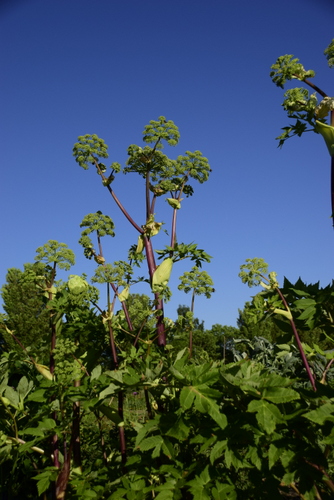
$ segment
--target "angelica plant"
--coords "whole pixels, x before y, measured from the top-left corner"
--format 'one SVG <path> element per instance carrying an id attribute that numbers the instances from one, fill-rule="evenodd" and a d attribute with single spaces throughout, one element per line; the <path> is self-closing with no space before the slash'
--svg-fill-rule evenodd
<path id="1" fill-rule="evenodd" d="M 197 265 L 204 260 L 209 261 L 210 257 L 202 251 L 200 256 L 196 245 L 177 244 L 177 214 L 182 205 L 183 196 L 188 197 L 193 195 L 194 191 L 192 184 L 193 179 L 201 184 L 207 180 L 211 171 L 208 160 L 197 150 L 193 152 L 186 151 L 185 155 L 180 155 L 175 159 L 171 159 L 162 152 L 164 145 L 177 146 L 180 136 L 177 126 L 171 121 L 161 116 L 156 120 L 152 120 L 144 129 L 143 134 L 144 148 L 132 143 L 128 148 L 128 159 L 123 169 L 119 163 L 111 163 L 109 170 L 103 162 L 108 156 L 108 147 L 103 139 L 99 138 L 96 134 L 79 136 L 78 141 L 74 146 L 73 153 L 78 164 L 86 170 L 92 165 L 102 180 L 102 185 L 107 189 L 117 205 L 128 221 L 138 234 L 137 246 L 132 246 L 129 255 L 132 265 L 138 265 L 142 260 L 141 256 L 144 250 L 148 268 L 148 278 L 154 298 L 156 313 L 157 342 L 159 346 L 166 346 L 166 332 L 164 318 L 164 300 L 168 300 L 171 296 L 168 286 L 170 275 L 175 261 L 188 257 L 196 261 Z M 125 174 L 135 174 L 144 179 L 145 185 L 144 201 L 146 217 L 144 221 L 138 222 L 131 216 L 117 196 L 113 187 L 116 183 L 116 179 L 121 172 Z M 166 250 L 159 251 L 162 262 L 157 266 L 153 245 L 153 239 L 160 231 L 163 223 L 156 218 L 157 206 L 163 196 L 172 209 L 170 237 L 170 244 L 166 246 Z M 86 255 L 94 256 L 86 233 L 81 241 L 84 245 Z"/>
<path id="2" fill-rule="evenodd" d="M 306 132 L 314 132 L 323 136 L 328 150 L 331 157 L 331 199 L 333 226 L 334 228 L 334 220 L 333 216 L 334 212 L 334 97 L 329 95 L 311 81 L 310 78 L 316 77 L 314 70 L 306 70 L 297 58 L 293 58 L 293 55 L 285 55 L 279 57 L 271 67 L 270 77 L 277 86 L 283 89 L 287 81 L 294 80 L 298 80 L 310 88 L 314 92 L 310 94 L 307 88 L 303 87 L 299 87 L 287 90 L 284 94 L 284 99 L 282 105 L 287 112 L 288 118 L 295 121 L 282 128 L 283 132 L 277 139 L 279 140 L 279 147 L 282 147 L 287 139 L 294 136 L 300 137 Z M 334 38 L 324 52 L 328 62 L 329 67 L 334 67 Z M 329 123 L 327 123 L 327 118 L 329 114 Z"/>
<path id="3" fill-rule="evenodd" d="M 273 271 L 268 274 L 268 264 L 261 258 L 255 258 L 253 259 L 246 259 L 246 263 L 241 266 L 239 276 L 244 284 L 245 282 L 250 287 L 261 285 L 265 290 L 272 291 L 274 294 L 273 299 L 266 304 L 268 311 L 274 314 L 280 314 L 289 320 L 303 363 L 314 392 L 316 389 L 315 381 L 305 354 L 292 314 L 287 301 L 279 286 L 277 279 L 277 273 Z M 278 294 L 278 300 L 274 295 Z"/>

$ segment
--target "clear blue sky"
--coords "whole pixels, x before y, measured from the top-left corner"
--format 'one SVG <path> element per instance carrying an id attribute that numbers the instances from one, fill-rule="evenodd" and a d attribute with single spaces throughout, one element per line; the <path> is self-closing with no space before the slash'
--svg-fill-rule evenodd
<path id="1" fill-rule="evenodd" d="M 164 152 L 173 158 L 187 150 L 200 150 L 210 161 L 212 175 L 205 185 L 196 185 L 194 198 L 184 201 L 179 217 L 178 239 L 187 243 L 195 242 L 214 258 L 205 268 L 214 278 L 216 292 L 212 299 L 198 298 L 194 312 L 209 327 L 215 323 L 235 325 L 238 311 L 256 290 L 243 285 L 238 277 L 239 267 L 248 258 L 263 257 L 282 282 L 284 274 L 291 282 L 301 277 L 308 283 L 318 281 L 324 286 L 332 281 L 334 264 L 334 234 L 330 217 L 330 158 L 322 138 L 314 134 L 292 139 L 280 150 L 275 139 L 288 121 L 281 106 L 283 93 L 269 79 L 270 67 L 281 54 L 294 54 L 307 68 L 316 70 L 315 83 L 332 96 L 334 71 L 328 68 L 323 52 L 333 38 L 334 2 L 330 0 L 241 0 L 237 1 L 211 0 L 53 0 L 2 1 L 0 8 L 1 82 L 1 187 L 0 205 L 2 241 L 0 267 L 0 283 L 4 283 L 7 269 L 33 261 L 36 248 L 51 238 L 66 243 L 78 256 L 72 274 L 94 274 L 94 263 L 85 259 L 78 243 L 81 220 L 86 214 L 100 210 L 114 218 L 117 236 L 104 246 L 108 262 L 123 259 L 128 248 L 137 238 L 92 169 L 84 171 L 73 161 L 72 148 L 79 134 L 96 133 L 109 144 L 110 160 L 125 164 L 127 145 L 140 144 L 144 125 L 161 115 L 174 121 L 180 130 L 181 138 L 178 148 L 166 148 Z M 143 183 L 134 175 L 121 176 L 113 186 L 117 195 L 140 225 L 144 223 Z M 166 315 L 175 319 L 177 304 L 190 304 L 190 296 L 177 292 L 166 308 Z M 164 220 L 168 230 L 171 210 L 162 199 L 157 208 L 157 221 Z M 171 287 L 188 266 L 175 267 Z M 155 249 L 169 243 L 168 237 L 158 235 Z"/>

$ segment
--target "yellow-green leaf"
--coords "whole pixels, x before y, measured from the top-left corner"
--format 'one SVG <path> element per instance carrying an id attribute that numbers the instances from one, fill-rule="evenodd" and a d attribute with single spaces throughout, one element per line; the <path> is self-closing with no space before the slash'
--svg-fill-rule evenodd
<path id="1" fill-rule="evenodd" d="M 129 291 L 130 287 L 128 286 L 126 286 L 122 291 L 119 295 L 118 293 L 118 297 L 120 301 L 121 302 L 125 301 L 128 297 L 129 295 Z"/>
<path id="2" fill-rule="evenodd" d="M 142 252 L 144 248 L 144 240 L 142 235 L 139 235 L 138 240 L 136 251 L 137 254 L 143 253 Z"/>
<path id="3" fill-rule="evenodd" d="M 39 372 L 47 379 L 52 381 L 53 380 L 53 376 L 50 371 L 48 367 L 47 366 L 36 363 L 34 363 L 34 365 Z"/>
<path id="4" fill-rule="evenodd" d="M 167 198 L 166 200 L 172 208 L 176 209 L 180 209 L 181 208 L 181 204 L 177 199 L 173 198 Z"/>
<path id="5" fill-rule="evenodd" d="M 319 121 L 316 121 L 316 132 L 320 133 L 323 137 L 325 141 L 330 155 L 334 157 L 334 127 L 331 126 L 326 124 Z"/>
<path id="6" fill-rule="evenodd" d="M 153 275 L 152 282 L 152 286 L 153 292 L 156 285 L 167 285 L 168 281 L 169 281 L 173 265 L 173 261 L 172 258 L 166 258 L 156 269 Z"/>

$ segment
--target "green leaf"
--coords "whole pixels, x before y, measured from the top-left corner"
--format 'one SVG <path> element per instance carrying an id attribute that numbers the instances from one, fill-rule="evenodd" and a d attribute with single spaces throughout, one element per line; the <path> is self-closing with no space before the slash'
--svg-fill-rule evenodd
<path id="1" fill-rule="evenodd" d="M 193 392 L 193 388 L 188 386 L 189 387 L 183 387 L 180 394 L 180 401 L 181 407 L 185 410 L 189 409 L 192 405 L 194 401 L 195 397 L 195 393 Z"/>
<path id="2" fill-rule="evenodd" d="M 91 381 L 97 379 L 101 375 L 102 369 L 101 365 L 98 365 L 92 370 L 90 379 Z"/>
<path id="3" fill-rule="evenodd" d="M 7 386 L 5 391 L 4 393 L 5 397 L 9 400 L 11 405 L 15 408 L 18 409 L 19 407 L 19 395 L 11 386 Z"/>
<path id="4" fill-rule="evenodd" d="M 329 152 L 330 156 L 334 156 L 334 127 L 326 124 L 319 121 L 316 121 L 316 131 L 322 135 L 324 139 Z"/>
<path id="5" fill-rule="evenodd" d="M 259 470 L 261 470 L 262 462 L 260 457 L 258 453 L 258 449 L 257 448 L 253 446 L 249 446 L 248 451 L 246 455 L 246 459 L 247 457 L 254 466 Z"/>
<path id="6" fill-rule="evenodd" d="M 162 492 L 161 490 L 155 498 L 155 500 L 173 500 L 174 496 L 173 491 L 169 490 L 163 490 Z"/>
<path id="7" fill-rule="evenodd" d="M 237 500 L 237 496 L 234 485 L 228 484 L 222 484 L 217 481 L 216 482 L 216 488 L 212 488 L 212 495 L 214 500 Z"/>
<path id="8" fill-rule="evenodd" d="M 167 198 L 166 200 L 171 207 L 175 209 L 179 209 L 181 208 L 181 204 L 177 199 L 173 198 Z"/>
<path id="9" fill-rule="evenodd" d="M 45 402 L 46 398 L 45 394 L 46 390 L 47 389 L 38 389 L 29 395 L 28 398 L 29 401 L 41 402 Z"/>
<path id="10" fill-rule="evenodd" d="M 33 381 L 28 382 L 28 380 L 24 375 L 20 380 L 18 385 L 17 388 L 17 392 L 18 392 L 21 399 L 24 399 L 33 387 Z"/>
<path id="11" fill-rule="evenodd" d="M 189 435 L 191 428 L 185 424 L 184 420 L 181 415 L 176 421 L 168 431 L 166 431 L 166 436 L 169 436 L 174 438 L 180 441 L 187 439 Z"/>
<path id="12" fill-rule="evenodd" d="M 185 379 L 185 377 L 186 376 L 182 375 L 173 365 L 169 367 L 169 370 L 172 374 L 177 380 L 181 381 Z"/>
<path id="13" fill-rule="evenodd" d="M 120 424 L 122 420 L 119 415 L 117 411 L 108 406 L 102 404 L 98 406 L 98 410 L 102 413 L 109 419 L 117 425 L 119 425 Z"/>
<path id="14" fill-rule="evenodd" d="M 282 448 L 278 448 L 274 443 L 271 443 L 269 446 L 268 454 L 269 464 L 269 469 L 271 469 L 275 464 L 280 457 L 282 453 Z"/>
<path id="15" fill-rule="evenodd" d="M 304 309 L 308 308 L 310 306 L 314 306 L 316 305 L 316 301 L 313 299 L 309 298 L 305 298 L 303 299 L 299 299 L 295 301 L 294 300 L 294 305 L 299 308 Z"/>
<path id="16" fill-rule="evenodd" d="M 167 285 L 170 278 L 171 273 L 173 265 L 173 261 L 172 258 L 166 258 L 156 269 L 153 275 L 152 282 L 152 286 L 153 292 L 159 284 L 165 286 Z"/>
<path id="17" fill-rule="evenodd" d="M 163 443 L 163 439 L 162 436 L 158 435 L 154 436 L 153 436 L 146 438 L 140 442 L 142 443 L 136 446 L 143 451 L 146 451 L 156 447 L 156 446 L 160 445 L 160 447 Z"/>
<path id="18" fill-rule="evenodd" d="M 223 454 L 227 447 L 227 440 L 223 440 L 225 441 L 218 441 L 213 447 L 210 454 L 210 461 L 213 466 L 214 461 L 222 458 Z"/>
<path id="19" fill-rule="evenodd" d="M 294 390 L 290 388 L 282 387 L 269 387 L 265 388 L 262 394 L 262 397 L 272 402 L 277 404 L 282 403 L 286 403 L 295 400 L 300 399 L 300 395 Z"/>
<path id="20" fill-rule="evenodd" d="M 37 436 L 40 437 L 44 437 L 44 433 L 43 430 L 38 427 L 34 428 L 27 428 L 22 431 L 22 434 L 29 435 Z"/>
<path id="21" fill-rule="evenodd" d="M 260 427 L 264 429 L 270 435 L 275 429 L 277 424 L 282 422 L 283 420 L 282 416 L 278 408 L 274 405 L 264 400 L 254 400 L 249 403 L 247 411 L 252 412 L 256 412 L 256 417 Z"/>
<path id="22" fill-rule="evenodd" d="M 107 388 L 102 391 L 101 392 L 99 395 L 99 400 L 104 399 L 111 394 L 115 394 L 116 390 L 120 389 L 115 384 L 111 383 Z"/>
<path id="23" fill-rule="evenodd" d="M 302 416 L 313 422 L 318 424 L 323 425 L 326 420 L 334 422 L 334 403 L 326 403 L 316 409 L 309 412 Z"/>
<path id="24" fill-rule="evenodd" d="M 37 482 L 38 495 L 40 496 L 43 493 L 48 489 L 51 482 L 49 478 L 44 478 Z"/>
<path id="25" fill-rule="evenodd" d="M 122 291 L 123 292 L 119 293 L 118 297 L 121 303 L 128 299 L 129 295 L 130 286 L 126 286 Z"/>
<path id="26" fill-rule="evenodd" d="M 313 317 L 315 312 L 316 312 L 316 308 L 313 306 L 311 306 L 307 308 L 298 316 L 298 319 L 305 320 L 306 320 Z"/>

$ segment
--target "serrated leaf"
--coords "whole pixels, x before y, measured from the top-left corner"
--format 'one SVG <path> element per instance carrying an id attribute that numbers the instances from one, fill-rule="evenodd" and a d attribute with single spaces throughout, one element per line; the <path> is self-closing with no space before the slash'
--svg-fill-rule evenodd
<path id="1" fill-rule="evenodd" d="M 316 312 L 316 308 L 313 306 L 311 306 L 307 308 L 298 316 L 298 319 L 305 320 L 306 320 L 313 317 L 315 312 Z"/>
<path id="2" fill-rule="evenodd" d="M 209 406 L 209 410 L 208 412 L 212 419 L 219 425 L 221 429 L 224 429 L 227 425 L 228 424 L 226 416 L 219 411 L 219 407 L 215 403 L 211 402 Z"/>
<path id="3" fill-rule="evenodd" d="M 333 421 L 334 421 L 334 404 L 332 403 L 326 403 L 316 409 L 309 412 L 303 415 L 303 417 L 307 418 L 309 420 L 320 425 L 323 425 L 326 420 Z"/>
<path id="4" fill-rule="evenodd" d="M 246 456 L 255 467 L 259 470 L 261 469 L 262 464 L 260 456 L 259 456 L 257 448 L 250 445 L 247 453 Z"/>
<path id="5" fill-rule="evenodd" d="M 45 394 L 46 390 L 44 389 L 38 389 L 29 395 L 28 398 L 29 401 L 40 402 L 45 402 L 46 397 Z"/>
<path id="6" fill-rule="evenodd" d="M 44 434 L 43 430 L 37 427 L 35 428 L 27 428 L 22 431 L 22 434 L 25 434 L 34 436 L 43 437 L 44 435 Z"/>
<path id="7" fill-rule="evenodd" d="M 40 480 L 37 483 L 38 494 L 39 496 L 43 493 L 49 488 L 50 482 L 51 482 L 49 478 L 44 478 Z"/>
<path id="8" fill-rule="evenodd" d="M 162 446 L 163 442 L 163 440 L 162 436 L 158 435 L 154 436 L 151 436 L 142 440 L 140 444 L 137 447 L 143 451 L 146 451 L 156 447 L 159 445 Z"/>
<path id="9" fill-rule="evenodd" d="M 173 365 L 169 367 L 169 370 L 176 379 L 180 381 L 185 379 L 185 377 L 186 376 L 182 375 Z"/>
<path id="10" fill-rule="evenodd" d="M 212 495 L 214 500 L 237 500 L 237 495 L 234 486 L 229 484 L 222 484 L 217 482 L 219 481 L 216 481 L 216 488 L 212 488 Z"/>
<path id="11" fill-rule="evenodd" d="M 173 500 L 174 496 L 173 491 L 169 490 L 163 490 L 162 492 L 161 490 L 155 498 L 155 500 Z"/>
<path id="12" fill-rule="evenodd" d="M 112 383 L 107 387 L 107 388 L 102 391 L 101 392 L 99 395 L 99 399 L 105 399 L 108 395 L 112 394 L 116 394 L 115 393 L 118 388 L 119 387 Z"/>
<path id="13" fill-rule="evenodd" d="M 101 375 L 102 369 L 101 365 L 95 366 L 91 373 L 91 378 L 90 376 L 91 381 L 98 378 Z"/>
<path id="14" fill-rule="evenodd" d="M 183 387 L 180 394 L 180 401 L 181 407 L 185 410 L 189 409 L 192 405 L 194 401 L 195 397 L 195 393 L 192 391 L 192 387 L 186 386 L 188 387 Z"/>
<path id="15" fill-rule="evenodd" d="M 247 411 L 252 412 L 256 412 L 256 417 L 260 427 L 264 429 L 270 435 L 276 429 L 276 424 L 282 422 L 283 420 L 282 416 L 278 408 L 274 405 L 264 400 L 253 400 L 249 403 Z"/>
<path id="16" fill-rule="evenodd" d="M 218 441 L 213 447 L 210 454 L 210 461 L 213 466 L 214 461 L 222 457 L 224 451 L 226 450 L 227 446 L 227 440 L 223 440 L 225 441 Z"/>
<path id="17" fill-rule="evenodd" d="M 277 448 L 275 444 L 273 443 L 272 442 L 269 446 L 268 454 L 269 464 L 269 469 L 271 469 L 275 464 L 280 457 L 282 453 L 282 449 L 281 448 Z"/>
<path id="18" fill-rule="evenodd" d="M 294 390 L 290 388 L 282 387 L 268 387 L 263 390 L 262 397 L 268 400 L 277 404 L 280 403 L 284 403 L 299 399 L 300 399 L 300 395 Z"/>
<path id="19" fill-rule="evenodd" d="M 4 395 L 10 402 L 11 406 L 12 406 L 17 409 L 18 409 L 19 405 L 19 395 L 11 386 L 7 386 L 5 392 L 4 391 Z"/>
<path id="20" fill-rule="evenodd" d="M 17 391 L 22 399 L 24 399 L 28 393 L 29 393 L 33 386 L 33 381 L 28 382 L 28 381 L 27 377 L 23 376 L 20 380 L 18 385 L 17 387 Z"/>
<path id="21" fill-rule="evenodd" d="M 315 306 L 316 305 L 316 301 L 314 299 L 308 298 L 302 298 L 304 299 L 299 299 L 295 301 L 294 300 L 294 305 L 298 307 L 298 308 L 305 309 L 311 306 Z"/>
<path id="22" fill-rule="evenodd" d="M 166 432 L 166 436 L 174 437 L 176 439 L 180 441 L 187 439 L 189 435 L 190 431 L 190 427 L 188 427 L 185 423 L 183 418 L 179 417 L 172 427 Z"/>

